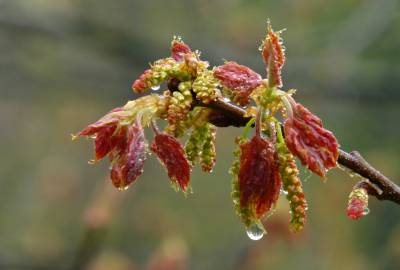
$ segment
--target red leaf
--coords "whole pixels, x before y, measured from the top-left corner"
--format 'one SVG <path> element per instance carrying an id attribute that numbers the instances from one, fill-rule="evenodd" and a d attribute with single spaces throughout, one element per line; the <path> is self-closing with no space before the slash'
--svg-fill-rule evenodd
<path id="1" fill-rule="evenodd" d="M 98 132 L 94 143 L 95 145 L 95 160 L 99 160 L 106 156 L 112 149 L 113 148 L 112 137 L 117 127 L 117 125 L 111 125 L 105 127 Z"/>
<path id="2" fill-rule="evenodd" d="M 91 136 L 101 131 L 102 129 L 107 128 L 110 126 L 116 125 L 119 121 L 119 119 L 115 117 L 113 117 L 113 113 L 123 111 L 123 109 L 118 107 L 116 108 L 115 108 L 109 112 L 95 123 L 89 125 L 77 134 L 76 136 Z"/>
<path id="3" fill-rule="evenodd" d="M 234 101 L 242 105 L 247 105 L 249 102 L 249 97 L 253 90 L 261 84 L 262 80 L 261 76 L 257 73 L 249 68 L 245 66 L 240 65 L 235 62 L 228 62 L 221 66 L 217 67 L 214 71 L 214 77 L 220 80 L 221 84 L 226 87 L 232 90 L 234 95 Z"/>
<path id="4" fill-rule="evenodd" d="M 240 201 L 241 207 L 251 209 L 253 217 L 259 219 L 275 204 L 279 196 L 281 184 L 281 182 L 275 149 L 271 142 L 257 135 L 255 135 L 250 141 L 241 145 L 240 167 L 238 176 L 239 181 Z"/>
<path id="5" fill-rule="evenodd" d="M 366 207 L 365 202 L 358 198 L 354 198 L 349 202 L 347 210 L 347 215 L 349 218 L 354 220 L 359 219 L 365 216 L 365 209 Z"/>
<path id="6" fill-rule="evenodd" d="M 262 56 L 264 61 L 267 66 L 267 71 L 270 87 L 276 86 L 277 87 L 282 87 L 281 70 L 285 62 L 284 48 L 282 45 L 282 40 L 280 37 L 279 32 L 274 32 L 272 28 L 268 25 L 268 31 L 267 36 L 263 44 L 262 52 Z"/>
<path id="7" fill-rule="evenodd" d="M 296 103 L 293 109 L 294 112 L 293 117 L 288 118 L 284 123 L 285 141 L 290 151 L 301 160 L 302 164 L 307 166 L 313 172 L 322 177 L 324 177 L 328 169 L 335 167 L 338 156 L 338 144 L 332 132 L 329 131 L 323 128 L 322 121 L 300 104 Z"/>
<path id="8" fill-rule="evenodd" d="M 119 156 L 114 157 L 114 164 L 111 170 L 111 179 L 114 185 L 115 186 L 120 189 L 124 189 L 138 178 L 143 172 L 144 162 L 146 158 L 146 150 L 144 132 L 139 120 L 138 118 L 135 123 L 127 129 L 127 142 L 125 148 L 121 148 L 118 150 L 123 150 L 123 152 L 119 152 Z M 115 141 L 121 143 L 120 139 Z M 123 145 L 120 144 L 118 148 L 116 144 L 117 149 Z"/>
<path id="9" fill-rule="evenodd" d="M 188 184 L 190 180 L 190 166 L 185 154 L 184 150 L 181 144 L 174 137 L 169 135 L 165 133 L 158 133 L 155 137 L 153 142 L 151 146 L 152 151 L 156 154 L 161 162 L 165 167 L 172 182 L 178 183 L 184 192 L 187 188 Z"/>
<path id="10" fill-rule="evenodd" d="M 115 156 L 122 155 L 125 150 L 126 150 L 128 143 L 128 137 L 127 139 L 128 133 L 128 127 L 124 125 L 125 126 L 120 126 L 116 132 L 115 132 L 111 138 L 111 148 L 112 150 L 110 154 L 110 159 L 113 160 Z"/>
<path id="11" fill-rule="evenodd" d="M 134 126 L 131 126 L 128 131 L 128 147 L 129 145 L 127 160 L 127 177 L 128 181 L 133 182 L 136 178 L 142 174 L 144 165 L 144 162 L 146 158 L 146 147 L 144 133 L 143 129 L 138 119 Z"/>
<path id="12" fill-rule="evenodd" d="M 172 57 L 175 61 L 180 62 L 184 60 L 184 55 L 192 52 L 188 45 L 178 39 L 176 39 L 172 41 L 171 48 L 171 53 Z"/>

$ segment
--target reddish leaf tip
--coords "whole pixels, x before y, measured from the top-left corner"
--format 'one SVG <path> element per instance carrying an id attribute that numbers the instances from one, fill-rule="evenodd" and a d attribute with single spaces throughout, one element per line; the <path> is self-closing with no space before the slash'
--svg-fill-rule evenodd
<path id="1" fill-rule="evenodd" d="M 186 191 L 190 180 L 190 174 L 191 172 L 190 165 L 187 159 L 183 148 L 181 144 L 172 136 L 165 133 L 158 133 L 154 138 L 154 140 L 151 146 L 151 150 L 157 155 L 160 161 L 165 167 L 167 170 L 168 175 L 170 179 L 173 183 L 177 183 L 183 191 Z"/>
<path id="2" fill-rule="evenodd" d="M 339 154 L 337 141 L 333 133 L 323 127 L 321 120 L 300 104 L 296 103 L 295 107 L 293 107 L 294 112 L 293 117 L 288 118 L 284 123 L 285 137 L 285 141 L 287 146 L 292 153 L 299 158 L 303 165 L 307 165 L 308 169 L 309 169 L 321 177 L 324 178 L 328 169 L 336 167 L 338 156 Z"/>

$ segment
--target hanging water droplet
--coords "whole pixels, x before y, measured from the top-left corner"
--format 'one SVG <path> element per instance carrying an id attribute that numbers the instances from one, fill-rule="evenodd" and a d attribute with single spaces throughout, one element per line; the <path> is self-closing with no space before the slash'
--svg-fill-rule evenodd
<path id="1" fill-rule="evenodd" d="M 259 240 L 263 237 L 266 232 L 262 224 L 258 222 L 255 222 L 251 224 L 250 225 L 247 229 L 246 232 L 248 236 L 251 240 Z"/>
<path id="2" fill-rule="evenodd" d="M 154 91 L 158 91 L 160 89 L 160 85 L 154 85 L 156 86 L 152 86 L 151 89 Z"/>
<path id="3" fill-rule="evenodd" d="M 280 194 L 283 195 L 287 195 L 288 193 L 288 191 L 287 191 L 282 188 L 280 190 Z"/>
<path id="4" fill-rule="evenodd" d="M 364 207 L 363 214 L 362 212 L 363 216 L 364 216 L 368 215 L 370 211 L 368 207 Z"/>
<path id="5" fill-rule="evenodd" d="M 121 191 L 127 190 L 129 187 L 129 185 L 125 186 L 122 186 L 118 187 L 118 190 Z"/>
<path id="6" fill-rule="evenodd" d="M 90 165 L 94 165 L 96 162 L 96 160 L 94 159 L 92 159 L 88 161 L 89 166 Z"/>

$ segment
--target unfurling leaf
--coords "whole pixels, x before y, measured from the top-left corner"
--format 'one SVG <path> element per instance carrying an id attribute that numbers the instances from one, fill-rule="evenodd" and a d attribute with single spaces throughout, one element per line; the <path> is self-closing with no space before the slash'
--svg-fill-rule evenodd
<path id="1" fill-rule="evenodd" d="M 145 141 L 144 132 L 140 122 L 140 118 L 138 117 L 135 123 L 127 128 L 127 135 L 126 133 L 127 141 L 126 146 L 120 149 L 120 152 L 111 157 L 113 164 L 111 171 L 111 179 L 114 185 L 115 186 L 120 189 L 125 189 L 140 176 L 143 172 L 144 162 L 146 158 L 146 145 Z"/>
<path id="2" fill-rule="evenodd" d="M 238 175 L 240 199 L 240 207 L 250 210 L 250 217 L 254 219 L 259 219 L 265 215 L 275 204 L 279 196 L 281 184 L 278 165 L 276 158 L 276 153 L 273 144 L 269 141 L 256 134 L 250 141 L 240 145 L 241 152 L 240 159 L 240 166 Z"/>
<path id="3" fill-rule="evenodd" d="M 327 170 L 336 166 L 338 155 L 338 144 L 332 132 L 329 131 L 323 128 L 322 121 L 300 104 L 296 103 L 293 108 L 293 116 L 289 117 L 284 123 L 285 139 L 286 145 L 293 154 L 299 158 L 303 165 L 307 165 L 308 169 L 320 176 L 324 178 Z"/>
<path id="4" fill-rule="evenodd" d="M 112 139 L 114 133 L 117 128 L 117 125 L 110 125 L 100 130 L 97 134 L 95 140 L 95 160 L 99 160 L 106 156 L 113 149 L 115 140 Z"/>
<path id="5" fill-rule="evenodd" d="M 262 79 L 260 75 L 254 71 L 247 67 L 232 61 L 233 62 L 228 62 L 221 66 L 217 67 L 214 71 L 214 77 L 220 80 L 221 84 L 225 87 L 232 91 L 233 97 L 233 101 L 238 103 L 241 105 L 249 105 L 249 97 L 254 89 L 261 85 Z"/>
<path id="6" fill-rule="evenodd" d="M 95 135 L 102 130 L 108 127 L 116 125 L 119 121 L 119 112 L 123 112 L 122 108 L 117 107 L 112 110 L 105 115 L 96 122 L 92 124 L 89 125 L 82 130 L 80 132 L 73 136 L 73 139 L 84 136 L 91 136 Z"/>
<path id="7" fill-rule="evenodd" d="M 171 44 L 171 55 L 174 60 L 178 62 L 180 62 L 184 60 L 184 55 L 192 52 L 189 46 L 187 45 L 178 37 L 179 38 L 174 38 Z"/>
<path id="8" fill-rule="evenodd" d="M 160 161 L 165 167 L 167 170 L 168 175 L 173 183 L 179 185 L 183 191 L 186 191 L 190 180 L 190 175 L 191 169 L 183 148 L 181 144 L 172 136 L 165 133 L 157 133 L 151 146 L 151 150 L 157 155 Z"/>
<path id="9" fill-rule="evenodd" d="M 124 127 L 119 125 L 120 122 L 125 120 L 129 114 L 122 108 L 115 108 L 100 119 L 96 122 L 87 126 L 87 127 L 74 136 L 74 138 L 83 136 L 95 138 L 94 144 L 95 146 L 95 157 L 93 162 L 97 161 L 103 158 L 112 152 L 116 152 L 113 150 L 117 147 L 119 152 L 126 140 L 125 136 Z"/>
<path id="10" fill-rule="evenodd" d="M 281 71 L 284 64 L 285 60 L 284 48 L 282 44 L 282 40 L 280 36 L 280 32 L 275 32 L 270 25 L 268 25 L 267 36 L 262 45 L 261 50 L 263 59 L 267 67 L 268 81 L 270 87 L 281 87 L 282 85 Z"/>

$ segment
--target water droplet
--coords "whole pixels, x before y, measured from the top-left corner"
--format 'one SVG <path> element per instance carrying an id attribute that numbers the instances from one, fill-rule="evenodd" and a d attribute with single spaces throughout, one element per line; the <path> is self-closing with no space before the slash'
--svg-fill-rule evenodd
<path id="1" fill-rule="evenodd" d="M 247 229 L 246 232 L 248 236 L 251 240 L 259 240 L 263 237 L 266 232 L 263 226 L 260 222 L 255 222 L 251 224 L 250 225 Z"/>
<path id="2" fill-rule="evenodd" d="M 365 207 L 363 213 L 362 212 L 363 216 L 364 216 L 368 215 L 370 211 L 368 207 Z"/>
<path id="3" fill-rule="evenodd" d="M 121 191 L 127 190 L 129 187 L 129 185 L 125 186 L 122 186 L 118 187 L 118 190 Z"/>
<path id="4" fill-rule="evenodd" d="M 154 85 L 156 86 L 152 86 L 151 89 L 154 91 L 158 91 L 160 89 L 160 85 Z"/>
<path id="5" fill-rule="evenodd" d="M 94 165 L 96 162 L 96 160 L 94 159 L 92 159 L 88 161 L 89 166 L 90 165 Z"/>
<path id="6" fill-rule="evenodd" d="M 231 100 L 229 98 L 225 97 L 223 99 L 224 102 L 230 102 Z"/>

